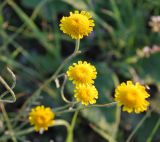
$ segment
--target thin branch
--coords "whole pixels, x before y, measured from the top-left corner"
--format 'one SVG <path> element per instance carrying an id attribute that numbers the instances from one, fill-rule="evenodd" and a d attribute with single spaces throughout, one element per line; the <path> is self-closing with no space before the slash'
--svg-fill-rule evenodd
<path id="1" fill-rule="evenodd" d="M 13 80 L 13 82 L 11 88 L 5 80 L 4 80 L 2 76 L 0 76 L 0 83 L 1 81 L 2 85 L 4 85 L 4 87 L 8 90 L 2 94 L 1 94 L 0 98 L 0 102 L 14 103 L 16 101 L 16 97 L 14 92 L 13 91 L 14 88 L 16 84 L 16 78 L 15 74 L 10 70 L 12 69 L 7 68 L 7 70 L 10 74 Z M 11 94 L 13 99 L 12 100 L 2 99 L 5 95 L 6 97 L 6 93 L 7 94 L 10 93 Z"/>
<path id="2" fill-rule="evenodd" d="M 14 131 L 13 130 L 13 129 L 8 116 L 4 106 L 2 102 L 0 105 L 5 121 L 6 121 L 9 132 L 10 135 L 13 141 L 13 142 L 17 142 Z"/>

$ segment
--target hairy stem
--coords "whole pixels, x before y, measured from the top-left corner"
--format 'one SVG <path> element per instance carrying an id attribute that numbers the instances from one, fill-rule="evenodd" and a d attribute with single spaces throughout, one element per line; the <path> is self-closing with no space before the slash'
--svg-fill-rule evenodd
<path id="1" fill-rule="evenodd" d="M 1 108 L 5 121 L 6 121 L 9 132 L 10 135 L 13 142 L 17 142 L 14 131 L 13 130 L 13 129 L 8 116 L 4 106 L 2 102 L 1 105 L 0 103 Z"/>
<path id="2" fill-rule="evenodd" d="M 109 107 L 114 105 L 118 103 L 115 102 L 111 102 L 113 103 L 99 104 L 92 105 L 86 106 L 85 106 L 77 108 L 69 109 L 61 111 L 54 112 L 56 113 L 56 115 L 67 113 L 78 111 L 91 108 L 96 107 Z"/>
<path id="3" fill-rule="evenodd" d="M 73 131 L 76 123 L 77 115 L 78 117 L 79 110 L 77 110 L 74 114 L 71 124 L 71 125 L 68 132 L 66 140 L 66 142 L 73 142 Z"/>

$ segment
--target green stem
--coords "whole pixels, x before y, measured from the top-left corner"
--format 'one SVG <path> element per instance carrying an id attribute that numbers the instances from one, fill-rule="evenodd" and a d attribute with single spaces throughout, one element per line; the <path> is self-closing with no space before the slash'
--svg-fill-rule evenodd
<path id="1" fill-rule="evenodd" d="M 64 94 L 64 88 L 66 84 L 67 80 L 67 76 L 68 75 L 64 74 L 64 78 L 61 88 L 60 93 L 61 91 L 61 97 L 63 100 L 64 101 L 69 104 L 74 104 L 78 102 L 76 101 L 74 101 L 74 102 L 67 99 Z"/>
<path id="2" fill-rule="evenodd" d="M 77 55 L 81 53 L 79 50 L 80 44 L 80 40 L 78 40 L 80 39 L 76 40 L 76 44 L 74 52 L 68 57 L 67 57 L 59 67 L 54 74 L 41 85 L 33 94 L 23 105 L 21 109 L 21 111 L 25 110 L 25 109 L 27 105 L 30 101 L 34 101 L 31 99 L 34 98 L 33 99 L 37 97 L 34 97 L 36 94 L 40 94 L 40 93 L 51 81 L 56 79 L 58 75 L 64 66 L 65 64 L 66 66 L 66 63 Z M 18 115 L 17 118 L 18 119 L 21 115 L 22 113 Z"/>
<path id="3" fill-rule="evenodd" d="M 66 127 L 67 131 L 68 132 L 70 128 L 70 124 L 66 121 L 61 119 L 56 119 L 58 120 L 54 120 L 54 122 L 53 126 L 60 126 L 61 125 Z"/>
<path id="4" fill-rule="evenodd" d="M 78 52 L 79 51 L 80 43 L 80 39 L 77 39 L 76 41 L 74 53 Z"/>
<path id="5" fill-rule="evenodd" d="M 61 125 L 66 127 L 67 131 L 69 131 L 70 126 L 68 122 L 64 120 L 58 119 L 59 120 L 54 120 L 54 122 L 53 126 L 60 126 Z M 20 136 L 28 134 L 35 131 L 34 127 L 31 127 L 31 128 L 18 132 L 14 135 L 19 136 Z M 51 125 L 51 127 L 52 127 L 52 126 Z"/>
<path id="6" fill-rule="evenodd" d="M 121 117 L 121 109 L 117 104 L 116 109 L 116 119 L 113 132 L 112 135 L 113 138 L 116 138 L 119 126 Z"/>
<path id="7" fill-rule="evenodd" d="M 74 114 L 71 124 L 71 125 L 68 132 L 66 140 L 66 142 L 73 142 L 73 131 L 76 123 L 77 115 L 78 117 L 79 110 L 77 110 Z"/>
<path id="8" fill-rule="evenodd" d="M 126 141 L 126 142 L 130 142 L 132 138 L 141 126 L 148 117 L 150 116 L 151 112 L 152 111 L 148 111 L 146 114 L 138 124 L 129 136 Z"/>
<path id="9" fill-rule="evenodd" d="M 30 128 L 16 133 L 16 136 L 20 136 L 28 134 L 35 131 L 34 127 L 32 127 Z"/>
<path id="10" fill-rule="evenodd" d="M 65 106 L 54 108 L 54 112 L 66 109 L 72 105 L 70 104 L 66 104 Z"/>
<path id="11" fill-rule="evenodd" d="M 9 132 L 10 135 L 13 142 L 17 142 L 14 131 L 13 132 L 12 125 L 11 124 L 8 116 L 4 106 L 2 102 L 1 105 L 0 103 L 1 108 L 5 121 L 6 121 Z"/>
<path id="12" fill-rule="evenodd" d="M 61 91 L 60 89 L 61 93 L 61 97 L 63 100 L 64 101 L 67 103 L 73 103 L 67 99 L 64 94 L 64 88 L 67 81 L 67 75 L 65 73 L 63 83 L 61 87 Z"/>
<path id="13" fill-rule="evenodd" d="M 74 52 L 67 58 L 63 61 L 63 62 L 59 67 L 55 73 L 51 76 L 52 77 L 48 79 L 44 84 L 49 84 L 52 80 L 56 79 L 57 76 L 60 72 L 64 66 L 67 62 L 81 52 L 79 50 L 80 44 L 80 40 L 78 40 L 80 39 L 76 40 L 76 44 Z"/>
<path id="14" fill-rule="evenodd" d="M 160 129 L 160 120 L 159 118 L 155 126 L 152 131 L 147 140 L 147 142 L 152 142 L 153 137 L 157 131 L 158 129 L 159 127 Z"/>
<path id="15" fill-rule="evenodd" d="M 57 115 L 67 113 L 78 111 L 91 108 L 96 107 L 109 107 L 114 105 L 118 103 L 116 102 L 111 102 L 113 103 L 101 104 L 97 104 L 93 105 L 85 106 L 75 109 L 69 109 L 61 111 L 58 111 L 54 113 Z"/>

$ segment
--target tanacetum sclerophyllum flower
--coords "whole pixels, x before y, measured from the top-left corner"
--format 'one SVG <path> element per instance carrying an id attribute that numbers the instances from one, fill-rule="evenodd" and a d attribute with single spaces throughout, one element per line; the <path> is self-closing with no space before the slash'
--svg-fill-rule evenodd
<path id="1" fill-rule="evenodd" d="M 93 79 L 95 79 L 97 74 L 96 69 L 94 66 L 89 63 L 85 62 L 87 61 L 81 62 L 83 61 L 78 61 L 78 63 L 74 63 L 73 66 L 70 66 L 68 72 L 67 70 L 67 74 L 69 78 L 69 80 L 73 80 L 73 83 L 76 84 L 92 84 L 94 83 Z"/>
<path id="2" fill-rule="evenodd" d="M 118 105 L 123 106 L 123 111 L 127 111 L 129 113 L 133 112 L 138 113 L 145 111 L 146 111 L 149 105 L 149 102 L 145 99 L 148 98 L 150 96 L 146 91 L 144 86 L 140 85 L 138 82 L 135 84 L 132 83 L 132 81 L 127 81 L 127 83 L 123 83 L 118 86 L 115 91 L 115 101 L 119 102 L 118 103 Z"/>
<path id="3" fill-rule="evenodd" d="M 96 103 L 96 99 L 98 98 L 98 92 L 94 85 L 84 84 L 81 84 L 77 85 L 75 90 L 74 91 L 75 94 L 74 95 L 77 101 L 78 101 L 85 105 L 92 104 Z"/>
<path id="4" fill-rule="evenodd" d="M 42 106 L 38 106 L 35 108 L 33 108 L 29 114 L 29 120 L 32 126 L 33 125 L 35 126 L 35 130 L 37 131 L 41 131 L 48 130 L 48 127 L 52 125 L 53 125 L 54 121 L 53 123 L 53 120 L 55 116 L 55 115 L 51 109 L 52 108 Z"/>
<path id="5" fill-rule="evenodd" d="M 80 11 L 75 11 L 74 13 L 70 12 L 70 16 L 66 17 L 62 17 L 61 21 L 60 28 L 63 32 L 69 35 L 74 39 L 81 39 L 84 37 L 82 36 L 87 36 L 92 32 L 94 25 L 94 20 L 93 22 L 92 17 L 88 12 L 84 11 L 78 12 Z"/>

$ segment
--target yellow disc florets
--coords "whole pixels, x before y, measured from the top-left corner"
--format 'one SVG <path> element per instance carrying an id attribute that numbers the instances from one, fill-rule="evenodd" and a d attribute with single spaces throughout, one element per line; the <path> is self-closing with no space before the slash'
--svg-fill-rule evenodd
<path id="1" fill-rule="evenodd" d="M 82 39 L 84 35 L 85 36 L 89 36 L 87 35 L 92 32 L 94 25 L 94 21 L 91 19 L 92 17 L 89 13 L 85 11 L 80 11 L 82 12 L 75 11 L 74 13 L 70 12 L 70 16 L 66 17 L 62 17 L 61 21 L 60 28 L 63 32 L 69 35 L 74 39 Z"/>
<path id="2" fill-rule="evenodd" d="M 52 108 L 47 107 L 46 109 L 44 106 L 38 106 L 35 108 L 33 108 L 29 114 L 29 120 L 32 126 L 33 125 L 35 126 L 35 130 L 38 131 L 48 130 L 48 127 L 52 125 L 53 125 L 53 120 L 55 116 L 55 115 L 51 109 Z"/>
<path id="3" fill-rule="evenodd" d="M 147 110 L 148 106 L 149 106 L 149 102 L 145 99 L 148 98 L 150 96 L 146 91 L 144 86 L 140 85 L 139 83 L 133 84 L 132 81 L 127 81 L 127 83 L 123 83 L 118 86 L 115 91 L 115 99 L 121 107 L 122 105 L 123 107 L 123 111 L 126 111 L 130 113 L 132 112 L 139 113 Z"/>
<path id="4" fill-rule="evenodd" d="M 70 80 L 73 80 L 73 83 L 76 84 L 92 84 L 95 82 L 92 80 L 96 78 L 97 71 L 96 73 L 96 68 L 92 65 L 91 64 L 86 62 L 87 61 L 82 62 L 82 61 L 77 62 L 79 63 L 74 63 L 73 66 L 70 66 L 68 72 L 67 70 L 67 74 Z"/>
<path id="5" fill-rule="evenodd" d="M 91 104 L 97 103 L 96 102 L 97 97 L 98 99 L 98 92 L 96 88 L 94 87 L 96 86 L 91 85 L 79 84 L 81 85 L 77 85 L 75 91 L 74 89 L 75 95 L 74 95 L 76 99 L 76 100 L 82 102 L 82 104 L 86 105 Z"/>

